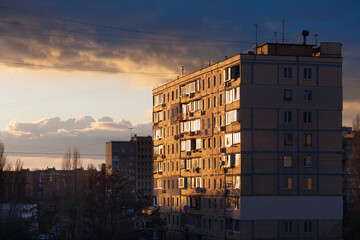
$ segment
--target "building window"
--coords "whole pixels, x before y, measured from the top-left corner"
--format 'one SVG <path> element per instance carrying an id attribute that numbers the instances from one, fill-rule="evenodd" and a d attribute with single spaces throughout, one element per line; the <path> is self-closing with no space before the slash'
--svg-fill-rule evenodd
<path id="1" fill-rule="evenodd" d="M 208 109 L 212 108 L 211 107 L 211 98 L 208 98 Z"/>
<path id="2" fill-rule="evenodd" d="M 210 76 L 208 79 L 208 87 L 209 89 L 211 84 L 210 83 Z"/>
<path id="3" fill-rule="evenodd" d="M 208 141 L 208 147 L 210 150 L 211 146 L 211 138 L 209 138 Z"/>
<path id="4" fill-rule="evenodd" d="M 215 87 L 216 85 L 216 76 L 213 77 L 213 83 Z"/>
<path id="5" fill-rule="evenodd" d="M 292 123 L 292 112 L 291 111 L 288 111 L 284 112 L 284 123 Z"/>
<path id="6" fill-rule="evenodd" d="M 206 167 L 205 165 L 206 163 L 205 159 L 203 159 L 203 169 L 207 168 Z M 205 183 L 204 186 L 205 188 Z"/>
<path id="7" fill-rule="evenodd" d="M 284 167 L 289 168 L 293 167 L 292 166 L 292 156 L 286 155 L 284 157 Z"/>
<path id="8" fill-rule="evenodd" d="M 292 101 L 292 90 L 290 89 L 285 89 L 284 92 L 284 101 Z"/>
<path id="9" fill-rule="evenodd" d="M 287 177 L 286 180 L 285 185 L 286 187 L 284 188 L 288 189 L 292 189 L 292 185 L 293 181 L 292 177 Z"/>
<path id="10" fill-rule="evenodd" d="M 207 128 L 210 128 L 210 118 L 208 118 L 207 121 Z"/>
<path id="11" fill-rule="evenodd" d="M 290 67 L 285 67 L 284 70 L 284 79 L 292 79 L 292 68 Z"/>
<path id="12" fill-rule="evenodd" d="M 217 209 L 217 201 L 218 200 L 214 199 L 214 209 Z"/>
<path id="13" fill-rule="evenodd" d="M 220 74 L 219 77 L 219 82 L 221 86 L 222 83 L 222 74 Z"/>
<path id="14" fill-rule="evenodd" d="M 304 146 L 312 146 L 312 134 L 304 134 Z"/>
<path id="15" fill-rule="evenodd" d="M 203 78 L 202 83 L 202 90 L 205 90 L 205 80 Z"/>
<path id="16" fill-rule="evenodd" d="M 209 197 L 208 202 L 208 208 L 211 209 L 211 199 Z M 209 180 L 210 180 L 210 179 L 209 178 Z"/>
<path id="17" fill-rule="evenodd" d="M 306 221 L 305 223 L 304 221 L 304 233 L 312 233 L 312 222 L 310 222 Z"/>
<path id="18" fill-rule="evenodd" d="M 284 225 L 284 232 L 287 233 L 292 233 L 293 231 L 293 223 L 291 222 L 285 222 Z"/>
<path id="19" fill-rule="evenodd" d="M 303 115 L 304 124 L 311 124 L 312 122 L 312 112 L 304 112 Z"/>
<path id="20" fill-rule="evenodd" d="M 208 162 L 208 169 L 211 169 L 211 159 L 209 157 Z M 210 180 L 209 182 L 209 187 L 210 185 Z"/>
<path id="21" fill-rule="evenodd" d="M 292 146 L 293 143 L 292 138 L 293 138 L 292 133 L 284 133 L 284 145 L 287 146 Z"/>
<path id="22" fill-rule="evenodd" d="M 312 69 L 310 68 L 304 68 L 304 80 L 311 80 L 312 78 Z"/>
<path id="23" fill-rule="evenodd" d="M 178 99 L 178 89 L 176 89 L 176 99 Z"/>
<path id="24" fill-rule="evenodd" d="M 213 104 L 215 108 L 217 104 L 217 100 L 215 95 L 214 97 L 214 103 Z"/>
<path id="25" fill-rule="evenodd" d="M 312 178 L 310 177 L 305 177 L 304 180 L 304 189 L 307 190 L 311 190 L 312 188 Z"/>
<path id="26" fill-rule="evenodd" d="M 312 102 L 312 90 L 304 90 L 304 102 Z"/>
<path id="27" fill-rule="evenodd" d="M 223 96 L 224 95 L 220 94 L 219 99 L 219 105 L 222 106 L 223 104 Z"/>
<path id="28" fill-rule="evenodd" d="M 209 230 L 211 230 L 212 222 L 210 218 L 208 221 L 209 225 L 207 226 L 209 226 Z"/>
<path id="29" fill-rule="evenodd" d="M 213 164 L 213 169 L 216 169 L 217 165 L 216 161 L 218 160 L 215 158 L 214 157 Z"/>
<path id="30" fill-rule="evenodd" d="M 313 167 L 312 166 L 312 157 L 310 156 L 304 156 L 304 167 L 309 168 Z"/>
<path id="31" fill-rule="evenodd" d="M 172 100 L 174 100 L 174 91 L 172 91 Z"/>

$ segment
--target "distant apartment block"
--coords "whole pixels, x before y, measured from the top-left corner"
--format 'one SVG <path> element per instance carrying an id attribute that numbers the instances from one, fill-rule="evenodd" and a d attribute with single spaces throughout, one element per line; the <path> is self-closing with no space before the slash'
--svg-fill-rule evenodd
<path id="1" fill-rule="evenodd" d="M 123 175 L 128 177 L 130 180 L 134 181 L 136 192 L 145 197 L 151 199 L 153 186 L 152 185 L 153 179 L 152 160 L 153 152 L 152 137 L 148 136 L 144 137 L 134 135 L 130 141 L 112 141 L 106 143 L 106 169 L 109 171 L 120 171 Z"/>
<path id="2" fill-rule="evenodd" d="M 322 42 L 319 47 L 311 45 L 267 43 L 257 47 L 256 52 L 242 53 L 172 81 L 153 90 L 154 198 L 154 205 L 159 206 L 166 225 L 165 239 L 341 239 L 342 235 L 343 188 L 342 175 L 342 70 L 341 43 Z"/>

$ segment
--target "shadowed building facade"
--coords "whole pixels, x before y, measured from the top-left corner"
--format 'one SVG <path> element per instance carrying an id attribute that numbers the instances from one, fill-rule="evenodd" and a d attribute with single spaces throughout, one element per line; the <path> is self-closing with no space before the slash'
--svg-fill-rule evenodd
<path id="1" fill-rule="evenodd" d="M 139 196 L 143 196 L 148 199 L 151 199 L 153 186 L 152 185 L 153 180 L 152 167 L 152 152 L 153 148 L 151 136 L 138 136 L 134 135 L 130 141 L 112 141 L 106 143 L 106 167 L 107 171 L 120 171 L 124 175 L 134 182 L 134 185 Z"/>
<path id="2" fill-rule="evenodd" d="M 319 47 L 308 45 L 266 43 L 256 48 L 256 52 L 242 53 L 172 81 L 153 90 L 154 204 L 158 205 L 166 223 L 165 239 L 320 239 L 341 239 L 342 231 L 342 72 L 341 43 L 321 43 Z"/>

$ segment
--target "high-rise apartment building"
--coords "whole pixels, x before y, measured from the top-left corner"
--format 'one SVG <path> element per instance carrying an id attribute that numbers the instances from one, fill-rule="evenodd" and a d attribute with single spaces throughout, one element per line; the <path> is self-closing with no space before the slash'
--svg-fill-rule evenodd
<path id="1" fill-rule="evenodd" d="M 319 47 L 311 45 L 267 43 L 257 47 L 256 52 L 242 53 L 172 81 L 153 90 L 154 196 L 154 204 L 158 205 L 166 223 L 166 239 L 325 239 L 341 239 L 342 231 L 342 65 L 341 43 L 321 43 Z"/>
<path id="2" fill-rule="evenodd" d="M 130 180 L 134 182 L 135 189 L 139 196 L 143 196 L 146 198 L 151 199 L 153 186 L 152 185 L 153 180 L 152 159 L 153 154 L 152 153 L 153 149 L 152 140 L 152 136 L 136 136 L 136 135 L 132 137 L 130 141 L 112 141 L 106 143 L 106 169 L 109 171 L 120 171 L 123 175 L 127 176 Z"/>

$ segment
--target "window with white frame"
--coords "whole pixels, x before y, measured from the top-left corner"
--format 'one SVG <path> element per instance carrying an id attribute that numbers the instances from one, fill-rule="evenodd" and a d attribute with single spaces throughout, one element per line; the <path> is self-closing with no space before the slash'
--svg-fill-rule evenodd
<path id="1" fill-rule="evenodd" d="M 226 134 L 225 137 L 225 147 L 231 147 L 232 145 L 232 133 L 228 134 Z"/>
<path id="2" fill-rule="evenodd" d="M 237 144 L 241 142 L 241 136 L 240 132 L 235 132 L 237 133 L 233 133 L 233 144 Z"/>
<path id="3" fill-rule="evenodd" d="M 232 122 L 239 121 L 238 110 L 231 110 L 233 111 L 226 112 L 225 115 L 225 124 L 228 125 Z"/>
<path id="4" fill-rule="evenodd" d="M 189 95 L 190 93 L 194 93 L 196 91 L 200 90 L 200 81 L 199 79 L 195 81 L 182 86 L 181 87 L 180 91 L 181 95 Z"/>
<path id="5" fill-rule="evenodd" d="M 195 146 L 196 144 L 196 149 L 201 149 L 202 145 L 201 139 L 199 138 L 197 140 L 196 138 L 196 143 Z"/>
<path id="6" fill-rule="evenodd" d="M 304 102 L 312 102 L 312 90 L 304 90 Z"/>
<path id="7" fill-rule="evenodd" d="M 292 68 L 290 67 L 285 67 L 284 70 L 284 79 L 292 79 Z"/>
<path id="8" fill-rule="evenodd" d="M 163 120 L 163 112 L 161 111 L 159 112 L 154 112 L 153 115 L 153 119 L 154 123 L 156 123 Z"/>
<path id="9" fill-rule="evenodd" d="M 304 68 L 304 80 L 311 80 L 312 78 L 312 69 L 310 68 Z"/>
<path id="10" fill-rule="evenodd" d="M 195 120 L 183 122 L 181 122 L 180 127 L 180 131 L 181 133 L 188 132 L 192 132 L 197 131 L 201 129 L 201 124 L 200 119 L 195 119 Z"/>
<path id="11" fill-rule="evenodd" d="M 163 145 L 157 145 L 159 146 L 154 146 L 154 154 L 157 155 L 162 155 L 163 153 Z"/>
<path id="12" fill-rule="evenodd" d="M 292 112 L 291 111 L 288 111 L 284 112 L 284 123 L 292 123 Z"/>
<path id="13" fill-rule="evenodd" d="M 164 96 L 163 94 L 159 94 L 161 95 L 154 96 L 153 101 L 153 105 L 154 107 L 160 105 L 164 103 Z"/>
<path id="14" fill-rule="evenodd" d="M 161 139 L 162 137 L 162 129 L 156 129 L 154 130 L 153 131 L 153 138 L 156 139 Z"/>
<path id="15" fill-rule="evenodd" d="M 284 167 L 289 168 L 293 167 L 292 166 L 292 156 L 290 155 L 285 155 L 284 158 Z"/>
<path id="16" fill-rule="evenodd" d="M 192 169 L 192 159 L 186 159 L 185 168 L 188 169 Z"/>
<path id="17" fill-rule="evenodd" d="M 285 188 L 288 189 L 292 189 L 293 181 L 292 177 L 286 177 L 285 182 Z"/>
<path id="18" fill-rule="evenodd" d="M 312 122 L 312 112 L 304 112 L 303 114 L 303 118 L 304 124 L 311 124 Z"/>
<path id="19" fill-rule="evenodd" d="M 292 233 L 293 231 L 293 223 L 291 222 L 286 221 L 288 222 L 284 222 L 284 232 L 287 233 Z"/>
<path id="20" fill-rule="evenodd" d="M 191 140 L 187 140 L 185 141 L 181 141 L 181 151 L 189 151 L 193 150 L 191 148 Z"/>
<path id="21" fill-rule="evenodd" d="M 196 182 L 195 187 L 197 187 L 201 188 L 202 186 L 202 178 L 200 177 L 196 177 Z"/>
<path id="22" fill-rule="evenodd" d="M 240 87 L 236 87 L 238 88 L 234 88 L 225 92 L 225 104 L 231 103 L 231 102 L 235 101 L 240 100 Z"/>
<path id="23" fill-rule="evenodd" d="M 305 177 L 304 180 L 304 189 L 307 190 L 311 190 L 312 188 L 312 178 L 310 177 Z"/>
<path id="24" fill-rule="evenodd" d="M 304 156 L 304 167 L 309 168 L 313 167 L 312 166 L 312 157 L 310 156 Z"/>
<path id="25" fill-rule="evenodd" d="M 178 180 L 178 188 L 186 188 L 186 183 L 187 179 L 182 177 L 181 176 Z"/>

